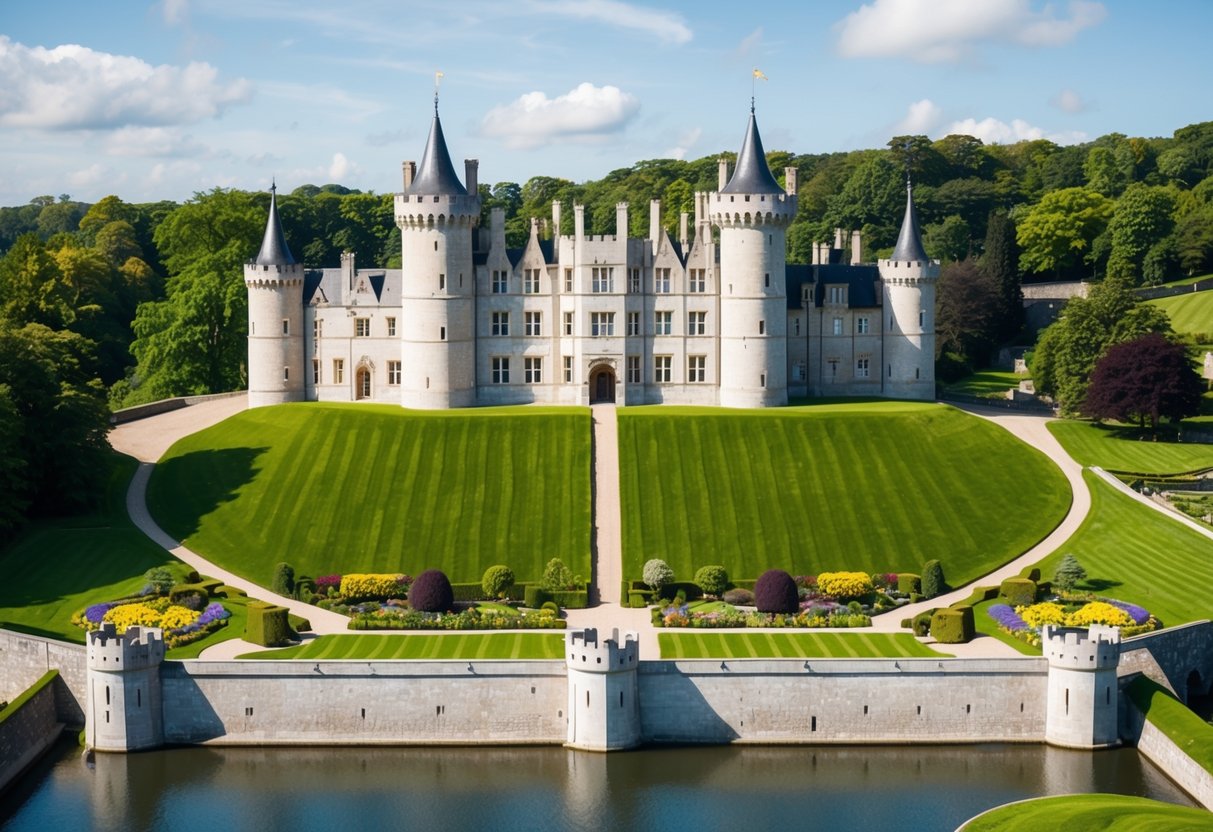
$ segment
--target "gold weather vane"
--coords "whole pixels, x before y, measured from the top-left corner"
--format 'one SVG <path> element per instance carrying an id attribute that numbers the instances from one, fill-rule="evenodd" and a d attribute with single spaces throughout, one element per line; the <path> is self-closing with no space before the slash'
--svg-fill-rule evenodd
<path id="1" fill-rule="evenodd" d="M 767 75 L 755 66 L 752 71 L 752 86 L 751 111 L 753 114 L 756 94 L 756 84 L 758 80 L 768 81 L 769 79 Z"/>
<path id="2" fill-rule="evenodd" d="M 436 71 L 434 77 L 434 98 L 435 112 L 437 113 L 438 108 L 439 90 L 441 80 L 444 76 L 443 71 Z"/>

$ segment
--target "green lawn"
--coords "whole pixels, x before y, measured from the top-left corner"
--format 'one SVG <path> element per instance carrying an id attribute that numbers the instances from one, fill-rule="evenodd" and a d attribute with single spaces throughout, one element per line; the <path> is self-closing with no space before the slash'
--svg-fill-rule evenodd
<path id="1" fill-rule="evenodd" d="M 658 633 L 661 657 L 665 659 L 730 658 L 906 658 L 920 657 L 938 658 L 942 655 L 919 642 L 910 634 L 867 633 L 863 632 L 845 633 L 832 632 L 810 633 L 801 631 L 785 632 L 730 632 L 703 630 Z"/>
<path id="2" fill-rule="evenodd" d="M 1213 773 L 1213 727 L 1191 710 L 1160 684 L 1145 676 L 1139 676 L 1126 687 L 1129 697 L 1152 725 L 1164 734 L 1207 771 Z"/>
<path id="3" fill-rule="evenodd" d="M 679 579 L 689 580 L 700 565 L 723 564 L 733 579 L 753 579 L 769 568 L 781 568 L 798 575 L 830 570 L 919 571 L 923 560 L 941 558 L 948 581 L 960 586 L 1020 554 L 1044 537 L 1066 513 L 1072 496 L 1062 474 L 1044 455 L 1026 446 L 997 426 L 949 407 L 927 403 L 883 402 L 840 404 L 753 411 L 661 406 L 620 410 L 619 426 L 624 578 L 639 578 L 646 559 L 657 557 L 667 560 Z M 1007 509 L 1012 494 L 1016 510 Z"/>
<path id="4" fill-rule="evenodd" d="M 358 634 L 321 636 L 295 647 L 251 653 L 240 657 L 248 659 L 304 659 L 309 660 L 338 659 L 381 660 L 404 659 L 432 660 L 437 659 L 561 659 L 563 655 L 564 634 L 551 632 L 535 633 L 480 633 L 462 632 L 447 634 L 401 635 Z"/>
<path id="5" fill-rule="evenodd" d="M 1041 830 L 1063 830 L 1067 832 L 1171 832 L 1175 830 L 1213 830 L 1213 814 L 1203 809 L 1180 806 L 1145 798 L 1108 794 L 1084 794 L 1040 798 L 1006 805 L 983 815 L 963 825 L 958 832 L 1037 832 Z"/>
<path id="6" fill-rule="evenodd" d="M 1202 334 L 1213 333 L 1213 291 L 1203 291 L 1152 300 L 1146 302 L 1163 309 L 1170 316 L 1173 329 L 1179 333 Z"/>
<path id="7" fill-rule="evenodd" d="M 405 411 L 397 407 L 311 403 L 254 409 L 177 442 L 158 464 L 149 486 L 148 505 L 161 526 L 204 556 L 246 578 L 268 586 L 275 563 L 288 561 L 299 575 L 402 571 L 414 575 L 428 568 L 442 568 L 453 581 L 479 581 L 486 567 L 500 562 L 511 566 L 519 581 L 537 580 L 547 559 L 560 556 L 574 572 L 589 576 L 590 496 L 590 420 L 588 410 L 577 408 L 493 408 L 432 412 Z"/>
<path id="8" fill-rule="evenodd" d="M 946 387 L 947 391 L 975 396 L 1004 398 L 1007 390 L 1013 388 L 1018 388 L 1020 381 L 1030 377 L 1009 371 L 987 370 L 977 372 Z"/>
<path id="9" fill-rule="evenodd" d="M 1164 441 L 1144 441 L 1136 438 L 1137 428 L 1075 420 L 1055 420 L 1048 424 L 1049 430 L 1073 458 L 1085 466 L 1096 466 L 1111 470 L 1158 474 L 1186 472 L 1213 466 L 1213 445 Z"/>
<path id="10" fill-rule="evenodd" d="M 1213 584 L 1213 542 L 1177 521 L 1122 494 L 1089 471 L 1083 475 L 1092 493 L 1092 510 L 1078 531 L 1052 555 L 1037 564 L 1044 578 L 1051 578 L 1064 554 L 1073 553 L 1088 573 L 1088 578 L 1077 585 L 1080 590 L 1088 590 L 1140 605 L 1151 611 L 1168 627 L 1213 616 L 1213 595 L 1201 589 Z"/>
<path id="11" fill-rule="evenodd" d="M 1182 278 L 1164 283 L 1162 286 L 1170 287 L 1190 285 L 1197 282 L 1213 277 L 1213 275 L 1206 274 L 1200 275 Z"/>

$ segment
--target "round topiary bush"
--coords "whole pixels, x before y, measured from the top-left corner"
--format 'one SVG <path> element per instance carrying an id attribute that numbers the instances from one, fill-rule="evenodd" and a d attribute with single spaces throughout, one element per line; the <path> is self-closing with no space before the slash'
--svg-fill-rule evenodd
<path id="1" fill-rule="evenodd" d="M 728 583 L 728 574 L 724 567 L 719 565 L 702 566 L 695 574 L 694 582 L 706 594 L 719 596 L 726 590 Z"/>
<path id="2" fill-rule="evenodd" d="M 504 565 L 492 565 L 483 574 L 481 586 L 486 597 L 496 599 L 504 596 L 515 583 L 515 575 L 509 567 Z"/>
<path id="3" fill-rule="evenodd" d="M 642 580 L 656 593 L 660 596 L 664 588 L 674 581 L 675 575 L 673 569 L 662 559 L 650 559 L 644 564 L 642 572 Z"/>
<path id="4" fill-rule="evenodd" d="M 762 574 L 755 583 L 754 594 L 756 607 L 759 612 L 790 614 L 798 611 L 799 599 L 796 585 L 791 575 L 782 570 L 772 569 Z"/>
<path id="5" fill-rule="evenodd" d="M 750 606 L 754 604 L 754 593 L 747 589 L 739 587 L 730 589 L 723 593 L 722 600 L 729 604 L 736 606 Z"/>
<path id="6" fill-rule="evenodd" d="M 417 576 L 410 589 L 408 599 L 411 607 L 416 610 L 426 612 L 445 612 L 452 609 L 454 601 L 452 587 L 448 578 L 441 570 L 426 570 Z"/>

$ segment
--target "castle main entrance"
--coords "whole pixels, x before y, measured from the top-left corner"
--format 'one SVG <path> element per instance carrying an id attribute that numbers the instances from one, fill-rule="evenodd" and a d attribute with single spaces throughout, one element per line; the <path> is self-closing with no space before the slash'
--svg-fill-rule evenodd
<path id="1" fill-rule="evenodd" d="M 590 404 L 615 403 L 616 378 L 614 371 L 608 367 L 600 367 L 593 371 L 590 378 Z"/>

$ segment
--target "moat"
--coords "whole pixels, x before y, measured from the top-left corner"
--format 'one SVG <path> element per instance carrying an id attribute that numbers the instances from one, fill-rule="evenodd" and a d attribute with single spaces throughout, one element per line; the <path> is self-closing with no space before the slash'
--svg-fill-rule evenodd
<path id="1" fill-rule="evenodd" d="M 338 828 L 435 829 L 709 829 L 841 828 L 950 830 L 987 808 L 1030 797 L 1081 792 L 1112 792 L 1194 805 L 1185 794 L 1132 748 L 1090 753 L 1033 745 L 897 747 L 736 747 L 658 748 L 608 755 L 549 748 L 310 748 L 288 749 L 187 748 L 134 754 L 98 755 L 90 768 L 74 744 L 66 741 L 0 800 L 0 830 L 173 830 L 255 829 L 326 830 Z"/>

